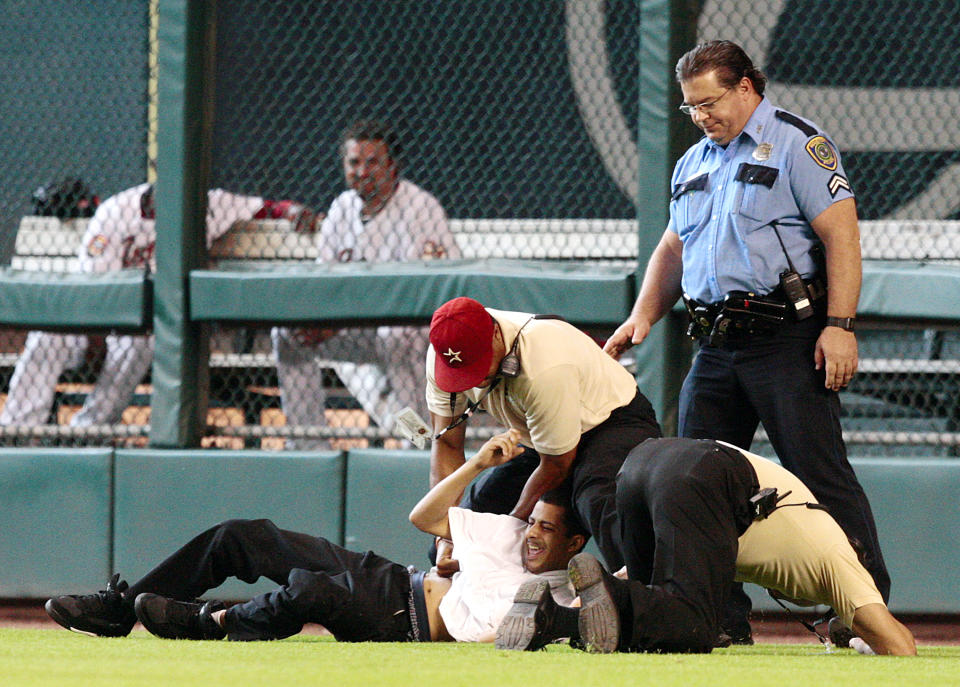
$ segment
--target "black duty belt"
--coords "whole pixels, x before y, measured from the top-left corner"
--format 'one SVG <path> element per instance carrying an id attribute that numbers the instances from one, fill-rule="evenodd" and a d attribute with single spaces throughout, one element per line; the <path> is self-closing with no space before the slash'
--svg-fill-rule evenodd
<path id="1" fill-rule="evenodd" d="M 692 338 L 711 345 L 720 345 L 726 341 L 741 341 L 756 337 L 773 335 L 786 323 L 796 321 L 794 309 L 777 290 L 762 297 L 751 292 L 734 291 L 727 294 L 722 301 L 704 304 L 684 294 L 684 300 L 690 319 L 687 334 Z M 827 294 L 821 279 L 814 279 L 804 282 L 812 302 L 817 302 Z"/>

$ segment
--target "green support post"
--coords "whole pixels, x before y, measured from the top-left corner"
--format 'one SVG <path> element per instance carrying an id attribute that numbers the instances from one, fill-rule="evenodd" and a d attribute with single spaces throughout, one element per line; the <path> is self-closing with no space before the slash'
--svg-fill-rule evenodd
<path id="1" fill-rule="evenodd" d="M 675 107 L 679 104 L 674 76 L 674 67 L 679 57 L 695 44 L 697 15 L 701 3 L 696 0 L 641 0 L 639 62 L 640 67 L 638 144 L 639 154 L 639 187 L 638 200 L 639 247 L 638 286 L 641 282 L 648 260 L 669 220 L 670 178 L 675 162 L 692 141 L 695 131 Z M 655 325 L 644 343 L 634 350 L 638 366 L 638 383 L 653 405 L 666 435 L 676 434 L 677 399 L 682 378 L 688 363 L 690 348 L 683 335 L 682 320 L 674 313 Z"/>
<path id="2" fill-rule="evenodd" d="M 158 182 L 156 187 L 157 229 L 154 307 L 155 356 L 152 371 L 153 390 L 150 445 L 156 448 L 182 448 L 198 446 L 203 432 L 209 388 L 208 341 L 201 326 L 189 321 L 188 283 L 189 271 L 205 266 L 205 214 L 212 118 L 207 90 L 214 43 L 212 39 L 214 3 L 203 0 L 159 0 L 159 22 Z"/>

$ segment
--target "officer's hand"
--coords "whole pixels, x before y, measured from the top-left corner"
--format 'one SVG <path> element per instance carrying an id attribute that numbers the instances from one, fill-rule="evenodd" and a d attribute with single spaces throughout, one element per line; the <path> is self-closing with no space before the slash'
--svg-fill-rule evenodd
<path id="1" fill-rule="evenodd" d="M 651 326 L 649 322 L 631 317 L 618 327 L 605 343 L 603 350 L 617 360 L 623 353 L 634 345 L 641 343 L 649 333 Z"/>
<path id="2" fill-rule="evenodd" d="M 825 369 L 825 387 L 834 391 L 838 391 L 847 386 L 856 372 L 858 365 L 858 348 L 855 334 L 838 327 L 827 326 L 823 330 L 815 346 L 815 366 L 817 370 Z"/>

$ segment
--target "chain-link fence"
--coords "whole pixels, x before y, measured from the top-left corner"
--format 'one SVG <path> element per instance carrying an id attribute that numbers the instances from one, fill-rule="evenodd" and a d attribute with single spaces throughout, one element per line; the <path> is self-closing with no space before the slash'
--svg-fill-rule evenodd
<path id="1" fill-rule="evenodd" d="M 636 264 L 636 229 L 639 3 L 629 0 L 419 2 L 241 1 L 216 6 L 211 186 L 227 191 L 210 196 L 211 259 L 277 263 L 512 258 Z M 960 25 L 956 3 L 899 2 L 884 6 L 807 0 L 773 2 L 709 1 L 699 2 L 698 37 L 739 41 L 769 77 L 768 95 L 776 104 L 815 121 L 837 142 L 858 199 L 866 258 L 956 261 L 960 256 L 960 130 L 948 119 L 960 95 L 948 54 Z M 0 207 L 8 261 L 25 268 L 77 270 L 107 244 L 107 234 L 131 230 L 119 254 L 143 266 L 152 223 L 142 202 L 149 163 L 152 2 L 96 2 L 96 8 L 41 2 L 8 14 L 5 61 L 5 117 L 0 136 L 7 154 L 0 162 Z M 391 415 L 407 404 L 421 410 L 423 328 L 372 326 L 332 331 L 316 322 L 294 327 L 213 326 L 211 346 L 210 446 L 287 448 L 325 445 L 331 435 L 342 442 L 393 446 Z M 862 372 L 845 395 L 845 425 L 858 451 L 885 453 L 893 442 L 923 454 L 955 450 L 957 333 L 927 326 L 911 330 L 879 328 L 861 332 Z M 15 426 L 46 425 L 50 443 L 143 442 L 150 409 L 149 372 L 141 377 L 137 366 L 149 358 L 149 337 L 46 336 L 46 364 L 34 363 L 29 396 L 41 409 Z M 130 189 L 131 219 L 115 216 L 98 233 L 86 219 L 31 221 L 33 189 L 69 177 L 81 178 L 102 201 Z M 123 364 L 123 385 L 111 382 L 112 416 L 97 422 L 126 424 L 134 438 L 78 428 L 110 363 Z M 26 371 L 31 345 L 23 331 L 0 332 L 7 393 L 18 361 Z M 4 434 L 6 443 L 36 442 L 37 431 Z M 368 126 L 343 135 L 359 119 L 387 123 L 390 133 Z"/>
<path id="2" fill-rule="evenodd" d="M 100 254 L 113 249 L 108 229 L 84 244 L 84 229 L 98 202 L 147 178 L 151 15 L 148 1 L 110 0 L 94 3 L 39 1 L 5 3 L 0 35 L 4 48 L 0 57 L 0 79 L 4 116 L 0 129 L 0 245 L 0 261 L 15 268 L 48 272 L 92 270 Z M 5 329 L 0 330 L 0 354 L 4 405 L 0 420 L 3 431 L 19 427 L 24 435 L 9 434 L 4 443 L 73 444 L 98 419 L 85 402 L 112 357 L 137 358 L 137 345 L 114 337 L 70 335 Z M 118 401 L 117 417 L 135 427 L 145 421 L 133 406 L 149 406 L 149 390 L 133 379 L 129 394 L 132 405 Z M 92 440 L 99 443 L 110 438 L 96 435 Z M 70 430 L 70 423 L 88 428 Z"/>
<path id="3" fill-rule="evenodd" d="M 636 130 L 638 7 L 632 2 L 546 4 L 535 11 L 525 2 L 436 3 L 306 2 L 267 4 L 249 1 L 219 7 L 213 176 L 216 185 L 299 201 L 315 209 L 320 218 L 312 235 L 297 234 L 289 223 L 262 223 L 214 248 L 215 256 L 263 260 L 316 259 L 327 262 L 505 258 L 635 262 L 637 250 L 634 198 L 637 184 Z M 350 435 L 362 445 L 391 433 L 393 414 L 408 404 L 427 416 L 422 390 L 426 327 L 375 327 L 327 331 L 289 327 L 224 333 L 213 360 L 219 367 L 218 404 L 243 408 L 248 422 L 303 433 L 325 425 L 329 433 Z M 298 447 L 325 445 L 325 440 L 265 437 L 260 445 Z M 357 120 L 374 120 L 389 125 L 392 135 L 371 125 L 347 131 Z"/>

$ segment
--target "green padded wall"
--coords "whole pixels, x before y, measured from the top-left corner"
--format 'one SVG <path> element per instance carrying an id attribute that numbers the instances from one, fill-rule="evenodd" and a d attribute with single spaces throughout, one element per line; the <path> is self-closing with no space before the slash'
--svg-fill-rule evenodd
<path id="1" fill-rule="evenodd" d="M 295 264 L 282 267 L 231 262 L 216 270 L 191 270 L 190 275 L 190 317 L 194 320 L 218 320 L 273 323 L 325 320 L 428 321 L 439 304 L 458 296 L 470 296 L 490 307 L 536 313 L 555 313 L 577 324 L 618 325 L 628 314 L 635 298 L 634 275 L 631 269 L 606 265 L 488 259 L 484 260 L 450 260 L 403 263 Z"/>
<path id="2" fill-rule="evenodd" d="M 4 295 L 0 302 L 0 322 L 10 325 L 52 328 L 115 328 L 127 330 L 143 330 L 151 325 L 152 292 L 151 281 L 143 270 L 124 270 L 95 274 L 49 273 L 0 269 L 0 289 Z"/>
<path id="3" fill-rule="evenodd" d="M 359 551 L 371 550 L 378 554 L 401 564 L 412 564 L 421 569 L 428 567 L 427 552 L 432 538 L 416 529 L 407 518 L 413 507 L 429 489 L 429 453 L 425 451 L 405 450 L 390 451 L 378 450 L 357 450 L 349 452 L 348 460 L 345 514 L 345 546 L 349 549 Z"/>
<path id="4" fill-rule="evenodd" d="M 269 518 L 282 528 L 323 536 L 337 543 L 342 541 L 342 516 L 344 459 L 342 453 L 290 453 L 245 451 L 188 451 L 130 450 L 116 453 L 115 530 L 114 545 L 115 569 L 130 581 L 135 580 L 198 533 L 224 520 L 234 518 Z M 210 597 L 242 599 L 277 586 L 272 582 L 263 580 L 253 586 L 230 579 Z"/>
<path id="5" fill-rule="evenodd" d="M 41 598 L 61 593 L 89 593 L 103 588 L 110 571 L 111 531 L 112 451 L 108 449 L 46 449 L 24 450 L 0 450 L 0 501 L 3 505 L 3 525 L 0 529 L 0 596 Z"/>
<path id="6" fill-rule="evenodd" d="M 957 496 L 960 492 L 960 461 L 947 459 L 864 459 L 851 461 L 871 502 L 885 559 L 892 581 L 890 604 L 892 610 L 904 612 L 958 613 L 960 609 L 956 572 L 960 567 L 960 550 L 957 546 L 957 533 L 960 529 L 960 510 L 957 506 Z"/>

